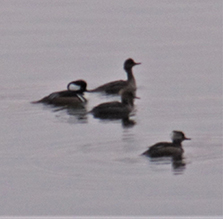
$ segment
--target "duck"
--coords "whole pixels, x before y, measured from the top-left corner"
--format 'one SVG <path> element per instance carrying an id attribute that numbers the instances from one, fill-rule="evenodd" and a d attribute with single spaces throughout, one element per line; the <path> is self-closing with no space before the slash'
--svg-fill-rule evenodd
<path id="1" fill-rule="evenodd" d="M 124 62 L 124 70 L 126 71 L 127 75 L 127 80 L 119 80 L 107 83 L 96 88 L 92 90 L 89 91 L 92 92 L 103 92 L 106 94 L 119 94 L 121 90 L 127 87 L 131 86 L 132 88 L 132 89 L 136 90 L 136 82 L 132 71 L 132 67 L 133 67 L 136 65 L 140 65 L 141 63 L 137 62 L 139 63 L 135 62 L 131 57 Z"/>
<path id="2" fill-rule="evenodd" d="M 86 91 L 87 85 L 86 81 L 82 80 L 71 81 L 67 86 L 67 90 L 60 91 L 56 92 L 54 92 L 43 98 L 37 101 L 31 102 L 34 103 L 40 103 L 57 105 L 61 106 L 62 105 L 76 105 L 85 104 L 87 101 L 84 96 L 84 92 Z"/>
<path id="3" fill-rule="evenodd" d="M 150 148 L 141 154 L 144 155 L 154 158 L 159 157 L 166 157 L 164 156 L 171 157 L 177 159 L 182 159 L 182 154 L 183 156 L 184 151 L 181 144 L 184 140 L 191 140 L 191 138 L 189 138 L 185 137 L 185 135 L 182 131 L 178 131 L 174 130 L 173 132 L 172 130 L 171 136 L 172 142 L 160 142 L 153 145 L 149 147 Z"/>
<path id="4" fill-rule="evenodd" d="M 124 89 L 120 91 L 121 98 L 121 102 L 117 101 L 107 102 L 100 104 L 99 105 L 94 107 L 89 113 L 92 113 L 95 118 L 106 119 L 120 119 L 129 118 L 130 113 L 133 111 L 134 107 L 134 99 L 136 98 L 132 89 Z"/>

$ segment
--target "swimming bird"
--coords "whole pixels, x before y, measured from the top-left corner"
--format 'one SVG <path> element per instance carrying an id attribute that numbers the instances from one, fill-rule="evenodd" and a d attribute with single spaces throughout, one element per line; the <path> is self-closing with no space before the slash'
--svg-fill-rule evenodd
<path id="1" fill-rule="evenodd" d="M 134 107 L 134 98 L 136 98 L 132 89 L 123 89 L 125 90 L 121 90 L 121 102 L 118 101 L 108 102 L 100 104 L 92 109 L 90 112 L 91 113 L 92 113 L 95 118 L 108 119 L 119 119 L 128 118 L 131 112 L 133 111 Z"/>
<path id="2" fill-rule="evenodd" d="M 86 90 L 87 84 L 84 80 L 78 80 L 70 82 L 67 86 L 67 90 L 60 91 L 52 93 L 49 95 L 37 101 L 31 102 L 34 103 L 41 103 L 57 105 L 79 105 L 87 102 L 87 101 L 83 95 Z"/>
<path id="3" fill-rule="evenodd" d="M 124 63 L 124 70 L 126 71 L 127 75 L 127 80 L 119 80 L 107 83 L 96 88 L 92 90 L 89 91 L 92 92 L 103 92 L 107 94 L 119 94 L 119 93 L 123 88 L 131 86 L 132 88 L 132 89 L 136 90 L 136 82 L 133 74 L 132 69 L 133 66 L 141 64 L 142 63 L 136 63 L 133 59 L 129 58 Z"/>
<path id="4" fill-rule="evenodd" d="M 169 156 L 175 158 L 181 159 L 184 151 L 181 144 L 183 140 L 192 140 L 189 138 L 185 137 L 184 133 L 180 131 L 173 131 L 171 136 L 172 142 L 161 142 L 157 143 L 150 147 L 148 147 L 150 148 L 141 155 L 144 155 L 152 157 L 158 157 Z"/>

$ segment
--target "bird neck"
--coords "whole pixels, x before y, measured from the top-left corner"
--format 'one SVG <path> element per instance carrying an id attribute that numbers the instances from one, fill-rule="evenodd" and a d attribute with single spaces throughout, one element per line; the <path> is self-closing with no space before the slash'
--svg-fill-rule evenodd
<path id="1" fill-rule="evenodd" d="M 181 147 L 181 144 L 182 140 L 173 140 L 173 144 L 178 147 Z"/>
<path id="2" fill-rule="evenodd" d="M 134 81 L 135 83 L 135 79 L 132 71 L 132 68 L 125 68 L 126 74 L 127 72 L 127 77 L 128 81 Z"/>
<path id="3" fill-rule="evenodd" d="M 134 104 L 133 99 L 126 98 L 122 98 L 122 102 L 123 104 L 128 106 L 133 107 Z"/>

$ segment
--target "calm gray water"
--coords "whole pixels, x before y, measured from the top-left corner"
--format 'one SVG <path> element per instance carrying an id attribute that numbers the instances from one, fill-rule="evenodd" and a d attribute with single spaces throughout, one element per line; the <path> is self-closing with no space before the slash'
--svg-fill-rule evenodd
<path id="1" fill-rule="evenodd" d="M 0 30 L 1 36 L 0 113 L 1 118 L 0 169 L 0 215 L 16 216 L 62 216 L 190 216 L 222 216 L 222 74 L 222 1 L 218 0 L 177 1 L 133 0 L 105 1 L 101 0 L 83 1 L 60 0 L 50 1 L 22 0 L 1 1 L 1 19 Z M 135 115 L 131 119 L 137 123 L 132 127 L 124 127 L 121 121 L 101 121 L 89 115 L 85 116 L 72 109 L 64 109 L 30 104 L 32 100 L 37 100 L 54 91 L 63 90 L 70 81 L 78 79 L 85 79 L 90 89 L 109 81 L 127 78 L 123 68 L 123 62 L 130 57 L 143 64 L 133 68 L 138 85 Z M 154 161 L 140 155 L 149 146 L 159 141 L 169 141 L 171 130 L 181 130 L 193 140 L 182 143 L 185 150 L 185 167 L 175 168 L 168 158 Z M 88 94 L 87 111 L 97 104 L 112 100 L 119 100 L 119 96 L 107 97 L 97 94 Z"/>

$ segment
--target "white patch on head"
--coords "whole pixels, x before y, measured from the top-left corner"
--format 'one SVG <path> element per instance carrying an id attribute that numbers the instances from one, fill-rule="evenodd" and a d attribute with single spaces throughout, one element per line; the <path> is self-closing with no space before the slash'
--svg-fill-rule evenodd
<path id="1" fill-rule="evenodd" d="M 68 90 L 71 91 L 78 91 L 82 88 L 80 87 L 82 86 L 72 83 L 70 85 L 69 83 Z"/>
<path id="2" fill-rule="evenodd" d="M 183 138 L 182 133 L 181 132 L 173 131 L 171 134 L 171 139 L 174 140 L 182 140 Z"/>

